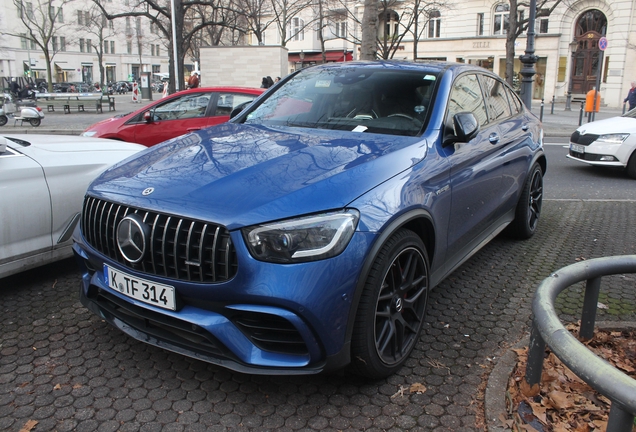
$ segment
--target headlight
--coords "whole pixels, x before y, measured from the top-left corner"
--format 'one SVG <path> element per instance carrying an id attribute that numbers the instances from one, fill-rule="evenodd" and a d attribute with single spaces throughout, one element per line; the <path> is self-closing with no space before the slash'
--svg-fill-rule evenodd
<path id="1" fill-rule="evenodd" d="M 81 136 L 90 137 L 92 137 L 97 134 L 97 131 L 86 131 L 82 133 Z"/>
<path id="2" fill-rule="evenodd" d="M 629 136 L 629 134 L 608 134 L 604 135 L 600 135 L 595 142 L 599 143 L 614 144 L 620 144 L 626 140 Z"/>
<path id="3" fill-rule="evenodd" d="M 312 261 L 328 258 L 340 254 L 348 244 L 355 230 L 359 217 L 358 210 L 347 210 L 345 211 L 320 214 L 250 227 L 243 229 L 243 234 L 250 252 L 254 258 L 264 261 L 282 263 L 292 263 Z"/>

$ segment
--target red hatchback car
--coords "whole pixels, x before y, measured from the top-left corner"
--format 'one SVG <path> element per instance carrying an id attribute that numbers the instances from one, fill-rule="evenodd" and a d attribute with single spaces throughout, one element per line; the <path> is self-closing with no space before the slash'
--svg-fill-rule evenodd
<path id="1" fill-rule="evenodd" d="M 81 134 L 85 136 L 107 138 L 142 144 L 147 146 L 151 146 L 172 138 L 197 130 L 229 121 L 231 111 L 240 105 L 247 104 L 263 93 L 266 89 L 256 88 L 234 87 L 204 87 L 177 92 L 150 104 L 134 112 L 113 117 L 99 122 L 91 126 Z"/>

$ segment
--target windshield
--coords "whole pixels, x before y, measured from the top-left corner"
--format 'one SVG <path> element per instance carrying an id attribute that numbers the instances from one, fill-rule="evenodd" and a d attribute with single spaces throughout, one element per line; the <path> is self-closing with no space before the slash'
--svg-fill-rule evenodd
<path id="1" fill-rule="evenodd" d="M 438 74 L 419 71 L 352 66 L 332 68 L 314 68 L 302 71 L 268 97 L 265 101 L 247 115 L 245 123 L 262 125 L 347 130 L 355 132 L 366 132 L 413 136 L 420 133 L 433 103 L 433 94 Z"/>

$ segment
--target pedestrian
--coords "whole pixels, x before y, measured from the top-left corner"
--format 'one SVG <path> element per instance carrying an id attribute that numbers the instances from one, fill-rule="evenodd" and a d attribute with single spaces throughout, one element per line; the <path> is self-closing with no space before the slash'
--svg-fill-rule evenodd
<path id="1" fill-rule="evenodd" d="M 267 81 L 268 84 L 266 88 L 269 88 L 273 86 L 274 84 L 274 82 L 272 78 L 270 77 L 272 76 L 268 76 L 266 77 Z"/>
<path id="2" fill-rule="evenodd" d="M 277 83 L 282 79 L 280 77 L 276 77 L 275 82 L 276 83 Z"/>
<path id="3" fill-rule="evenodd" d="M 198 88 L 199 84 L 198 72 L 193 72 L 190 77 L 188 81 L 188 88 Z"/>
<path id="4" fill-rule="evenodd" d="M 628 103 L 629 105 L 629 109 L 630 111 L 635 108 L 636 108 L 636 81 L 632 81 L 631 83 L 631 87 L 626 98 L 624 99 L 624 103 Z"/>
<path id="5" fill-rule="evenodd" d="M 13 97 L 18 97 L 18 96 L 20 92 L 20 86 L 17 81 L 15 77 L 11 79 L 10 88 L 10 93 L 11 93 L 15 96 Z"/>
<path id="6" fill-rule="evenodd" d="M 267 79 L 267 77 L 263 77 L 262 80 L 260 88 L 268 88 L 269 86 Z"/>

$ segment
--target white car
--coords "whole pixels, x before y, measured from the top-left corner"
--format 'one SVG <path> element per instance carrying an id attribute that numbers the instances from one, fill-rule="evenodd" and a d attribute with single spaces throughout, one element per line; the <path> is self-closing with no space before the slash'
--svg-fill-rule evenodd
<path id="1" fill-rule="evenodd" d="M 601 166 L 621 167 L 626 168 L 629 177 L 636 179 L 636 108 L 619 117 L 615 117 L 586 124 L 578 128 L 571 136 L 568 158 L 592 165 Z"/>
<path id="2" fill-rule="evenodd" d="M 88 184 L 98 175 L 112 165 L 146 148 L 141 145 L 96 138 L 28 134 L 30 135 L 0 135 L 0 278 L 61 259 L 72 256 L 72 245 L 71 234 L 77 224 Z"/>

